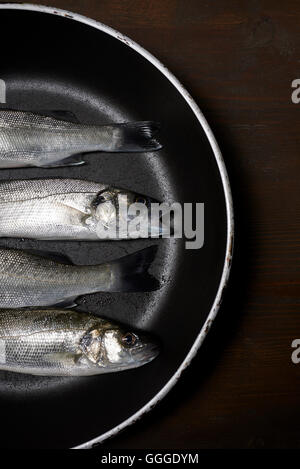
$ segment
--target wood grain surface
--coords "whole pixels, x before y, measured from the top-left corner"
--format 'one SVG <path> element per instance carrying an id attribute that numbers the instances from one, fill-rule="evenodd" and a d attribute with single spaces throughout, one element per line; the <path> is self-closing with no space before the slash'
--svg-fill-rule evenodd
<path id="1" fill-rule="evenodd" d="M 236 219 L 236 246 L 231 279 L 221 311 L 203 347 L 176 387 L 150 414 L 115 438 L 104 443 L 103 448 L 274 448 L 300 448 L 300 366 L 291 362 L 291 340 L 300 337 L 300 262 L 299 239 L 300 217 L 299 199 L 300 147 L 300 106 L 291 102 L 291 81 L 300 77 L 300 3 L 295 0 L 248 0 L 204 0 L 40 0 L 32 3 L 47 4 L 80 13 L 112 26 L 141 44 L 163 62 L 188 89 L 208 119 L 223 153 L 232 186 Z"/>

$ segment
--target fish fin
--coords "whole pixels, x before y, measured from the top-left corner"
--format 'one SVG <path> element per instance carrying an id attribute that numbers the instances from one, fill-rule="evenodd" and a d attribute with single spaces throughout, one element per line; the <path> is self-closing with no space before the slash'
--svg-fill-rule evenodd
<path id="1" fill-rule="evenodd" d="M 23 252 L 25 252 L 54 261 L 63 264 L 70 265 L 74 265 L 67 255 L 62 255 L 64 254 L 54 252 L 34 249 L 23 249 Z"/>
<path id="2" fill-rule="evenodd" d="M 74 113 L 70 111 L 60 110 L 39 110 L 36 112 L 40 115 L 41 115 L 59 120 L 69 121 L 70 122 L 75 123 L 79 123 L 78 119 Z M 30 111 L 34 113 L 36 111 Z"/>
<path id="3" fill-rule="evenodd" d="M 155 245 L 141 250 L 114 261 L 110 264 L 113 269 L 115 269 L 114 284 L 111 286 L 110 291 L 130 292 L 149 291 L 157 290 L 160 285 L 158 280 L 150 274 L 149 275 L 148 271 L 156 255 L 158 247 Z"/>
<path id="4" fill-rule="evenodd" d="M 76 363 L 81 356 L 81 354 L 80 353 L 62 352 L 54 352 L 52 353 L 44 354 L 43 358 L 48 362 L 53 363 L 62 363 L 62 362 L 66 364 L 71 363 Z"/>
<path id="5" fill-rule="evenodd" d="M 57 308 L 55 307 L 57 307 L 61 308 L 70 309 L 75 307 L 79 305 L 75 302 L 75 301 L 77 297 L 75 296 L 76 297 L 71 297 L 67 299 L 60 301 L 50 306 Z"/>
<path id="6" fill-rule="evenodd" d="M 78 161 L 74 162 L 67 162 L 68 161 L 68 159 L 66 159 L 61 161 L 66 161 L 66 162 L 66 163 L 56 163 L 48 165 L 41 165 L 38 167 L 43 168 L 58 168 L 76 166 L 81 166 L 87 163 L 83 160 Z"/>
<path id="7" fill-rule="evenodd" d="M 64 157 L 61 158 L 61 159 L 49 164 L 45 164 L 41 161 L 36 164 L 41 168 L 55 168 L 73 166 L 80 166 L 86 164 L 84 160 L 78 160 L 82 155 L 83 154 L 79 153 L 75 155 L 71 155 Z M 43 159 L 45 162 L 45 155 L 47 154 L 43 154 Z"/>
<path id="8" fill-rule="evenodd" d="M 132 122 L 120 124 L 116 124 L 120 129 L 121 134 L 120 139 L 117 140 L 116 146 L 113 151 L 120 152 L 138 152 L 153 151 L 158 150 L 162 148 L 162 146 L 159 142 L 154 136 L 158 132 L 159 128 L 159 124 L 151 121 L 144 121 L 140 122 Z"/>

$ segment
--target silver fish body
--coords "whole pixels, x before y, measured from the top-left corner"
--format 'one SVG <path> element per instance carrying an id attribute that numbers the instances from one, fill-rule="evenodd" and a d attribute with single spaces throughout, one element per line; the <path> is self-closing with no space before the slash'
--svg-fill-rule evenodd
<path id="1" fill-rule="evenodd" d="M 27 310 L 18 309 L 14 310 L 0 310 L 0 370 L 4 370 L 35 375 L 54 376 L 86 376 L 124 370 L 141 366 L 153 360 L 158 354 L 158 345 L 146 336 L 135 332 L 129 332 L 125 328 L 93 315 L 82 313 L 72 310 L 60 310 L 56 309 L 42 310 Z"/>
<path id="2" fill-rule="evenodd" d="M 157 127 L 155 123 L 146 121 L 129 123 L 105 125 L 100 126 L 79 124 L 29 112 L 10 110 L 0 110 L 0 168 L 8 168 L 34 166 L 41 167 L 61 166 L 79 164 L 84 162 L 71 163 L 67 160 L 70 156 L 85 152 L 103 151 L 108 152 L 133 152 L 158 150 L 161 146 L 154 137 Z"/>
<path id="3" fill-rule="evenodd" d="M 111 187 L 97 182 L 75 179 L 34 179 L 30 180 L 0 181 L 0 237 L 15 237 L 54 240 L 100 240 L 99 228 L 103 228 L 100 232 L 105 234 L 104 229 L 117 222 L 119 218 L 119 202 L 122 198 L 125 202 L 126 208 L 137 201 L 143 204 L 146 210 L 146 216 L 150 218 L 150 206 L 154 199 L 126 190 Z M 123 233 L 115 231 L 115 238 L 109 239 L 121 239 L 126 236 L 131 237 L 129 232 Z M 145 235 L 135 231 L 134 237 L 148 237 L 148 231 Z M 156 227 L 158 233 L 161 228 L 159 220 Z M 156 228 L 152 222 L 151 231 Z M 150 222 L 146 221 L 150 229 Z"/>
<path id="4" fill-rule="evenodd" d="M 158 281 L 147 272 L 156 252 L 157 247 L 153 246 L 105 264 L 84 266 L 78 266 L 61 262 L 50 258 L 15 249 L 0 249 L 0 308 L 13 308 L 34 306 L 65 305 L 72 305 L 77 297 L 81 295 L 98 292 L 137 291 L 148 291 L 158 288 Z"/>

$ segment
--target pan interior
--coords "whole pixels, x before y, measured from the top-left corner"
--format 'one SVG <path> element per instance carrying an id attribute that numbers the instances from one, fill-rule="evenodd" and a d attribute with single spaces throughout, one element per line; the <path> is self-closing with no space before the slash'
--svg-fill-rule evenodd
<path id="1" fill-rule="evenodd" d="M 162 201 L 205 202 L 205 243 L 203 249 L 186 251 L 184 240 L 146 240 L 107 242 L 52 242 L 17 239 L 1 239 L 1 246 L 36 249 L 57 252 L 68 255 L 76 264 L 89 264 L 100 263 L 135 251 L 152 244 L 159 244 L 159 251 L 152 270 L 163 284 L 159 291 L 151 293 L 121 294 L 98 294 L 82 297 L 79 301 L 79 309 L 117 320 L 152 333 L 157 336 L 163 345 L 162 353 L 155 361 L 141 368 L 125 372 L 85 378 L 58 378 L 36 377 L 5 372 L 0 372 L 0 407 L 5 426 L 1 434 L 2 447 L 54 448 L 75 446 L 101 435 L 130 417 L 154 397 L 171 378 L 185 358 L 201 329 L 211 309 L 219 284 L 225 259 L 227 223 L 223 186 L 213 152 L 196 117 L 186 102 L 170 82 L 150 62 L 119 40 L 91 27 L 70 19 L 38 12 L 1 10 L 0 39 L 5 46 L 2 50 L 1 77 L 7 84 L 7 102 L 0 107 L 46 112 L 68 112 L 84 123 L 105 123 L 138 120 L 154 120 L 161 123 L 161 138 L 164 148 L 158 152 L 143 154 L 92 154 L 84 156 L 87 164 L 81 167 L 44 169 L 33 168 L 1 170 L 0 179 L 22 178 L 73 177 L 104 182 L 146 194 Z M 7 41 L 13 30 L 18 37 L 17 41 Z"/>

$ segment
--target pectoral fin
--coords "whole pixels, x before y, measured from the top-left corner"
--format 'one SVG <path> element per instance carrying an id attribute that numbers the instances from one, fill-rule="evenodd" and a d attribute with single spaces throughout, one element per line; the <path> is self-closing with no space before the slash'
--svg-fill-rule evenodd
<path id="1" fill-rule="evenodd" d="M 38 163 L 39 168 L 55 168 L 73 166 L 81 166 L 85 164 L 86 164 L 84 160 L 79 160 L 78 162 L 78 158 L 80 158 L 81 154 L 79 153 L 73 156 L 61 157 L 63 158 L 52 163 L 47 164 L 47 154 L 43 154 L 43 160 Z M 53 154 L 51 154 L 49 159 L 53 158 Z M 42 164 L 44 160 L 46 164 Z"/>
<path id="2" fill-rule="evenodd" d="M 48 168 L 60 168 L 72 166 L 81 166 L 87 163 L 83 160 L 78 161 L 74 162 L 70 161 L 69 163 L 69 159 L 66 159 L 61 161 L 66 161 L 66 163 L 58 163 L 47 165 L 43 165 L 39 166 L 39 167 L 47 169 Z"/>
<path id="3" fill-rule="evenodd" d="M 81 353 L 59 352 L 55 353 L 44 354 L 44 360 L 53 364 L 63 364 L 64 366 L 73 365 L 77 363 L 81 356 Z"/>
<path id="4" fill-rule="evenodd" d="M 39 110 L 38 113 L 39 114 L 44 116 L 47 117 L 59 120 L 67 121 L 68 122 L 76 124 L 80 122 L 74 113 L 70 111 L 58 110 Z M 36 111 L 32 111 L 33 113 Z"/>
<path id="5" fill-rule="evenodd" d="M 56 307 L 70 309 L 77 306 L 77 305 L 76 301 L 75 301 L 77 297 L 70 297 L 72 298 L 65 299 L 54 304 L 51 306 Z"/>

